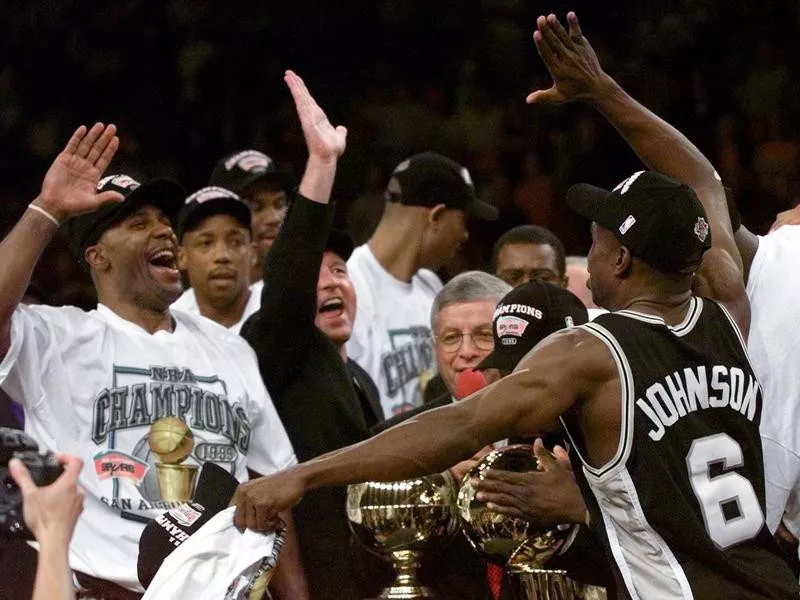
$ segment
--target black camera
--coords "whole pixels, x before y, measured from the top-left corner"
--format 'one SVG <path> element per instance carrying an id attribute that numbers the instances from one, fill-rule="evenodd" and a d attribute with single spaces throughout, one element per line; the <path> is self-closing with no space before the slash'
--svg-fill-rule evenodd
<path id="1" fill-rule="evenodd" d="M 37 486 L 45 486 L 54 482 L 64 470 L 52 452 L 40 452 L 37 443 L 29 436 L 22 431 L 9 428 L 0 427 L 0 538 L 26 540 L 33 540 L 34 536 L 24 524 L 21 491 L 9 474 L 8 463 L 11 458 L 18 458 L 25 464 Z"/>

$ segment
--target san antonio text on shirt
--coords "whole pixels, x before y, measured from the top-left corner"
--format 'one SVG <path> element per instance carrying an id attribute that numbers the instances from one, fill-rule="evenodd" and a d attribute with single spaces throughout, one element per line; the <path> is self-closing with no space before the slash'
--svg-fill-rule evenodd
<path id="1" fill-rule="evenodd" d="M 99 445 L 114 431 L 148 426 L 164 416 L 174 416 L 184 421 L 194 431 L 207 431 L 223 436 L 231 441 L 244 456 L 248 453 L 251 435 L 251 426 L 248 415 L 240 404 L 235 403 L 231 405 L 224 394 L 216 394 L 195 384 L 195 377 L 189 369 L 150 367 L 150 381 L 104 389 L 95 397 L 93 409 L 92 440 Z"/>
<path id="2" fill-rule="evenodd" d="M 717 365 L 712 367 L 700 366 L 676 371 L 662 380 L 649 386 L 643 397 L 637 398 L 636 405 L 654 425 L 647 435 L 655 441 L 661 440 L 668 429 L 685 416 L 698 410 L 729 408 L 742 414 L 751 422 L 755 416 L 759 384 L 751 374 L 747 374 L 740 368 Z"/>

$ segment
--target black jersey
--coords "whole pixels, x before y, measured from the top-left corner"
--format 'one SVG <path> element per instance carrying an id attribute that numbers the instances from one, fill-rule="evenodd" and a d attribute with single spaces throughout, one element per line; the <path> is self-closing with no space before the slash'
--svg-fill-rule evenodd
<path id="1" fill-rule="evenodd" d="M 622 589 L 632 598 L 667 600 L 676 599 L 797 598 L 799 589 L 766 526 L 762 452 L 759 431 L 762 397 L 737 326 L 725 309 L 714 301 L 693 298 L 685 320 L 677 326 L 667 326 L 661 318 L 628 311 L 601 315 L 583 328 L 606 344 L 619 369 L 621 392 L 621 431 L 617 454 L 605 465 L 596 469 L 586 463 L 582 435 L 569 415 L 564 420 L 581 464 L 579 480 L 591 512 L 593 527 L 603 539 Z"/>

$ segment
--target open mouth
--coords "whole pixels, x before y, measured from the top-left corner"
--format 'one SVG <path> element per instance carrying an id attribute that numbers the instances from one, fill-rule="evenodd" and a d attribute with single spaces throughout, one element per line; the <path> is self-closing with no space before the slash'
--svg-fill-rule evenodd
<path id="1" fill-rule="evenodd" d="M 344 311 L 344 301 L 340 298 L 331 298 L 322 303 L 318 310 L 319 313 L 336 317 L 341 316 Z"/>
<path id="2" fill-rule="evenodd" d="M 177 266 L 175 250 L 172 248 L 163 248 L 155 251 L 151 254 L 148 261 L 150 265 L 154 266 L 154 267 L 166 269 L 177 272 Z"/>

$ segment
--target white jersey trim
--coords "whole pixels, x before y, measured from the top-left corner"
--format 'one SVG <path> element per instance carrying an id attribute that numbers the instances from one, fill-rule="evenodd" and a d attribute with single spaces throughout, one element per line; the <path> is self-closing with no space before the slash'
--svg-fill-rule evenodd
<path id="1" fill-rule="evenodd" d="M 662 317 L 655 316 L 630 310 L 623 310 L 612 313 L 635 319 L 646 323 L 664 325 L 677 336 L 681 337 L 691 332 L 699 319 L 702 312 L 703 302 L 701 298 L 693 296 L 690 301 L 690 306 L 682 322 L 674 326 L 667 325 Z"/>
<path id="2" fill-rule="evenodd" d="M 662 600 L 694 600 L 693 592 L 683 569 L 667 543 L 652 527 L 647 520 L 637 494 L 635 485 L 626 467 L 602 483 L 588 481 L 600 507 L 611 550 L 631 598 L 658 598 Z"/>
<path id="3" fill-rule="evenodd" d="M 600 468 L 591 467 L 581 454 L 573 440 L 573 444 L 587 472 L 597 478 L 601 478 L 624 466 L 629 456 L 632 447 L 634 412 L 634 384 L 632 371 L 623 350 L 613 335 L 603 327 L 593 322 L 579 326 L 600 340 L 607 346 L 618 368 L 620 385 L 621 419 L 621 428 L 618 448 L 613 458 Z"/>

